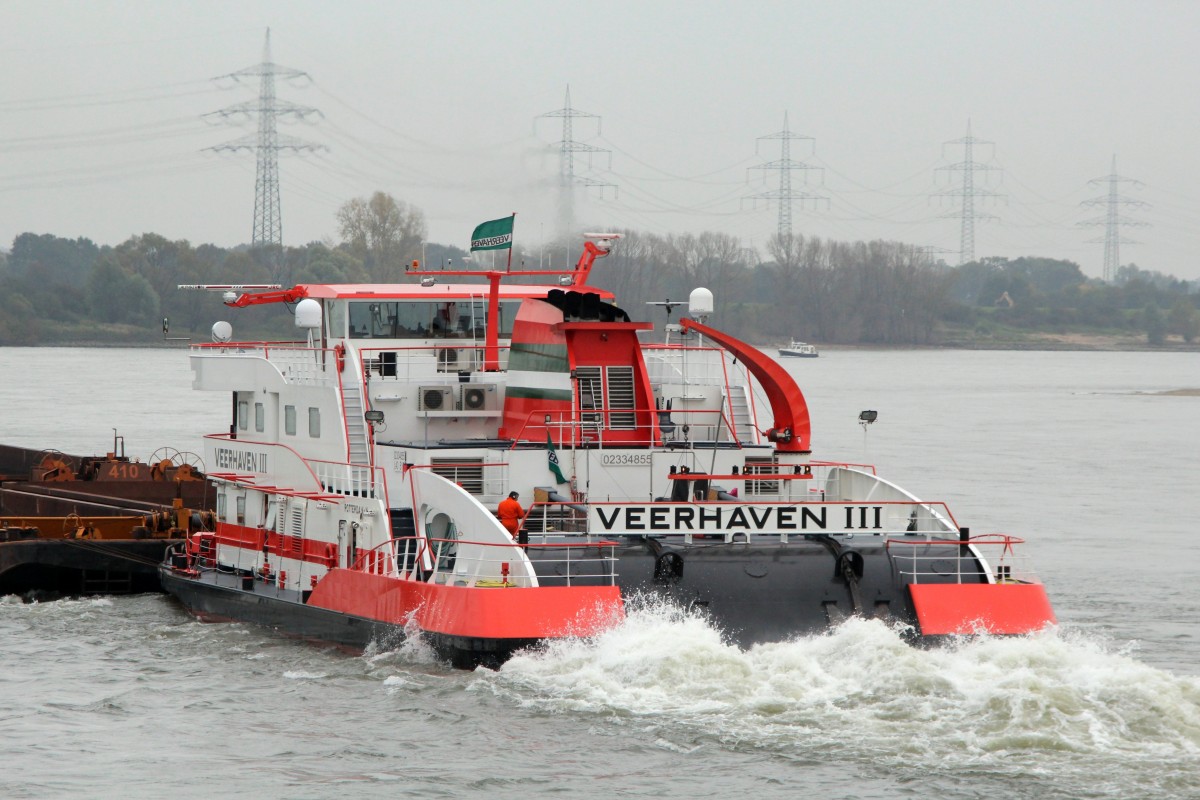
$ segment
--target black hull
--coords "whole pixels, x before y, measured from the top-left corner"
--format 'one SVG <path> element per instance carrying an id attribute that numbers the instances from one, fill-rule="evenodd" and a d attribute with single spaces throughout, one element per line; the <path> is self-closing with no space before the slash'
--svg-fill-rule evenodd
<path id="1" fill-rule="evenodd" d="M 200 578 L 177 572 L 166 566 L 160 568 L 162 589 L 177 599 L 192 614 L 205 621 L 235 621 L 255 624 L 289 636 L 340 647 L 360 654 L 371 644 L 386 648 L 399 646 L 407 635 L 403 626 L 306 605 L 298 593 L 251 579 L 252 589 L 243 589 L 243 576 L 207 572 Z M 492 640 L 422 632 L 421 636 L 441 658 L 456 668 L 472 669 L 478 666 L 496 668 L 517 651 L 536 645 L 538 640 Z"/>
<path id="2" fill-rule="evenodd" d="M 0 594 L 70 596 L 156 592 L 161 590 L 157 567 L 171 541 L 150 539 L 142 540 L 31 539 L 0 542 Z"/>
<path id="3" fill-rule="evenodd" d="M 821 632 L 852 616 L 874 617 L 916 629 L 917 621 L 906 579 L 880 539 L 872 537 L 844 541 L 825 536 L 787 542 L 726 543 L 721 539 L 697 539 L 692 543 L 633 537 L 617 548 L 617 581 L 627 601 L 638 594 L 660 595 L 683 607 L 703 611 L 725 634 L 729 641 L 742 647 Z M 923 582 L 953 582 L 959 579 L 957 560 L 963 555 L 958 544 L 940 543 L 921 548 L 924 558 L 946 558 L 945 576 L 923 576 Z M 967 581 L 987 582 L 977 561 L 969 558 Z M 546 559 L 559 558 L 552 549 L 545 552 Z M 536 564 L 538 547 L 529 550 Z"/>

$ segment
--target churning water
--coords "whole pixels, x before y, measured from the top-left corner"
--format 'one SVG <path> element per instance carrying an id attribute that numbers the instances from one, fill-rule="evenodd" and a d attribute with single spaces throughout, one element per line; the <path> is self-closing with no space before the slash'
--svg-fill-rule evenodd
<path id="1" fill-rule="evenodd" d="M 518 656 L 499 671 L 456 672 L 439 665 L 418 642 L 357 656 L 269 635 L 251 626 L 198 624 L 165 597 L 151 595 L 27 604 L 0 599 L 0 732 L 6 745 L 0 784 L 2 797 L 466 797 L 590 796 L 896 798 L 1200 798 L 1200 600 L 1195 453 L 1200 440 L 1200 397 L 1160 394 L 1200 386 L 1200 357 L 1186 354 L 832 351 L 789 365 L 809 399 L 817 458 L 877 463 L 882 474 L 929 500 L 945 500 L 962 526 L 1022 536 L 1055 605 L 1060 628 L 1025 639 L 972 639 L 947 648 L 915 649 L 881 622 L 854 620 L 827 634 L 741 651 L 703 620 L 655 602 L 640 603 L 622 626 L 595 638 Z M 191 392 L 185 354 L 177 350 L 0 349 L 0 442 L 91 454 L 110 450 L 115 426 L 130 454 L 144 458 L 160 446 L 200 451 L 199 435 L 227 427 L 228 397 Z M 880 421 L 863 430 L 857 412 L 878 409 Z"/>

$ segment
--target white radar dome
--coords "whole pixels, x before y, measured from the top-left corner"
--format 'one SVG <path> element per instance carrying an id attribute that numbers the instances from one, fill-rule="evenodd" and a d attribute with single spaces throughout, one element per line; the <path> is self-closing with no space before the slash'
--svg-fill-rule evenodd
<path id="1" fill-rule="evenodd" d="M 317 329 L 321 327 L 321 318 L 322 310 L 319 302 L 311 298 L 306 298 L 298 302 L 295 308 L 295 324 L 297 328 Z"/>
<path id="2" fill-rule="evenodd" d="M 692 316 L 706 316 L 712 314 L 714 306 L 713 293 L 705 288 L 701 287 L 693 290 L 689 296 L 689 311 Z"/>
<path id="3" fill-rule="evenodd" d="M 226 321 L 217 321 L 212 327 L 211 336 L 214 343 L 224 343 L 230 341 L 233 333 L 231 324 Z"/>

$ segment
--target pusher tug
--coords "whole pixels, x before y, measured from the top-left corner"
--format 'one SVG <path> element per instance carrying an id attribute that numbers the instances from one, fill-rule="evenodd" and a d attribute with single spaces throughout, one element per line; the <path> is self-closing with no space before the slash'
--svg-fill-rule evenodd
<path id="1" fill-rule="evenodd" d="M 160 568 L 164 588 L 202 619 L 250 620 L 295 635 L 361 649 L 392 634 L 419 634 L 455 666 L 498 665 L 516 650 L 540 641 L 593 634 L 622 621 L 625 602 L 638 593 L 660 593 L 684 607 L 703 609 L 737 645 L 784 640 L 859 614 L 903 623 L 917 640 L 980 632 L 1021 635 L 1055 622 L 1044 588 L 1013 552 L 1022 540 L 1004 535 L 971 536 L 942 502 L 923 501 L 876 475 L 873 466 L 813 459 L 807 402 L 793 379 L 773 358 L 705 324 L 713 296 L 701 288 L 691 294 L 690 317 L 667 325 L 665 343 L 638 340 L 652 325 L 634 321 L 587 277 L 619 237 L 589 234 L 576 267 L 567 271 L 419 271 L 419 285 L 302 285 L 280 290 L 220 287 L 230 308 L 275 303 L 290 308 L 308 340 L 298 343 L 233 342 L 228 322 L 214 324 L 214 343 L 191 347 L 195 388 L 233 393 L 230 432 L 206 436 L 205 459 L 218 494 L 215 530 L 193 534 Z M 516 541 L 496 517 L 497 506 L 515 490 L 525 508 Z M 510 284 L 504 280 L 551 276 L 558 284 Z M 445 284 L 445 278 L 473 276 L 476 283 Z"/>

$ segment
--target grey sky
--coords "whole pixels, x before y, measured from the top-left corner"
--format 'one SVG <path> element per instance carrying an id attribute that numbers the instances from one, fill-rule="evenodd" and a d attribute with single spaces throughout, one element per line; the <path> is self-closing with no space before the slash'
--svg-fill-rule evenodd
<path id="1" fill-rule="evenodd" d="M 1000 219 L 976 225 L 976 255 L 1038 255 L 1076 260 L 1090 276 L 1101 274 L 1103 230 L 1075 227 L 1105 211 L 1078 204 L 1108 191 L 1087 181 L 1107 174 L 1115 153 L 1119 173 L 1146 184 L 1121 190 L 1152 207 L 1124 212 L 1153 226 L 1126 232 L 1121 261 L 1183 277 L 1199 279 L 1200 132 L 1199 2 L 1153 2 L 625 2 L 141 2 L 89 3 L 10 0 L 0 5 L 0 247 L 24 231 L 90 238 L 110 245 L 144 232 L 228 247 L 251 239 L 255 172 L 253 154 L 215 155 L 202 149 L 249 134 L 254 126 L 206 123 L 201 114 L 256 98 L 257 84 L 223 88 L 209 80 L 259 62 L 264 31 L 271 27 L 274 62 L 310 73 L 312 86 L 277 86 L 279 98 L 320 109 L 325 118 L 279 131 L 329 146 L 329 153 L 280 159 L 284 243 L 296 244 L 336 236 L 335 211 L 345 200 L 383 190 L 426 211 L 431 240 L 465 246 L 475 223 L 517 211 L 516 240 L 533 249 L 554 230 L 560 123 L 533 118 L 561 107 L 567 83 L 574 107 L 602 116 L 602 129 L 578 119 L 574 138 L 613 151 L 582 173 L 620 188 L 591 194 L 576 216 L 594 226 L 628 227 L 661 233 L 719 229 L 759 248 L 776 229 L 776 209 L 741 199 L 773 188 L 752 165 L 780 157 L 777 144 L 755 140 L 781 130 L 785 110 L 793 132 L 815 137 L 815 155 L 797 143 L 791 157 L 825 168 L 823 185 L 810 181 L 808 191 L 829 196 L 829 209 L 794 206 L 793 232 L 845 240 L 883 238 L 940 248 L 956 263 L 960 236 L 953 203 L 929 195 L 956 187 L 933 170 L 961 159 L 961 150 L 942 147 L 967 131 L 996 144 L 975 154 L 1004 172 L 986 186 L 1007 200 L 980 206 Z"/>

